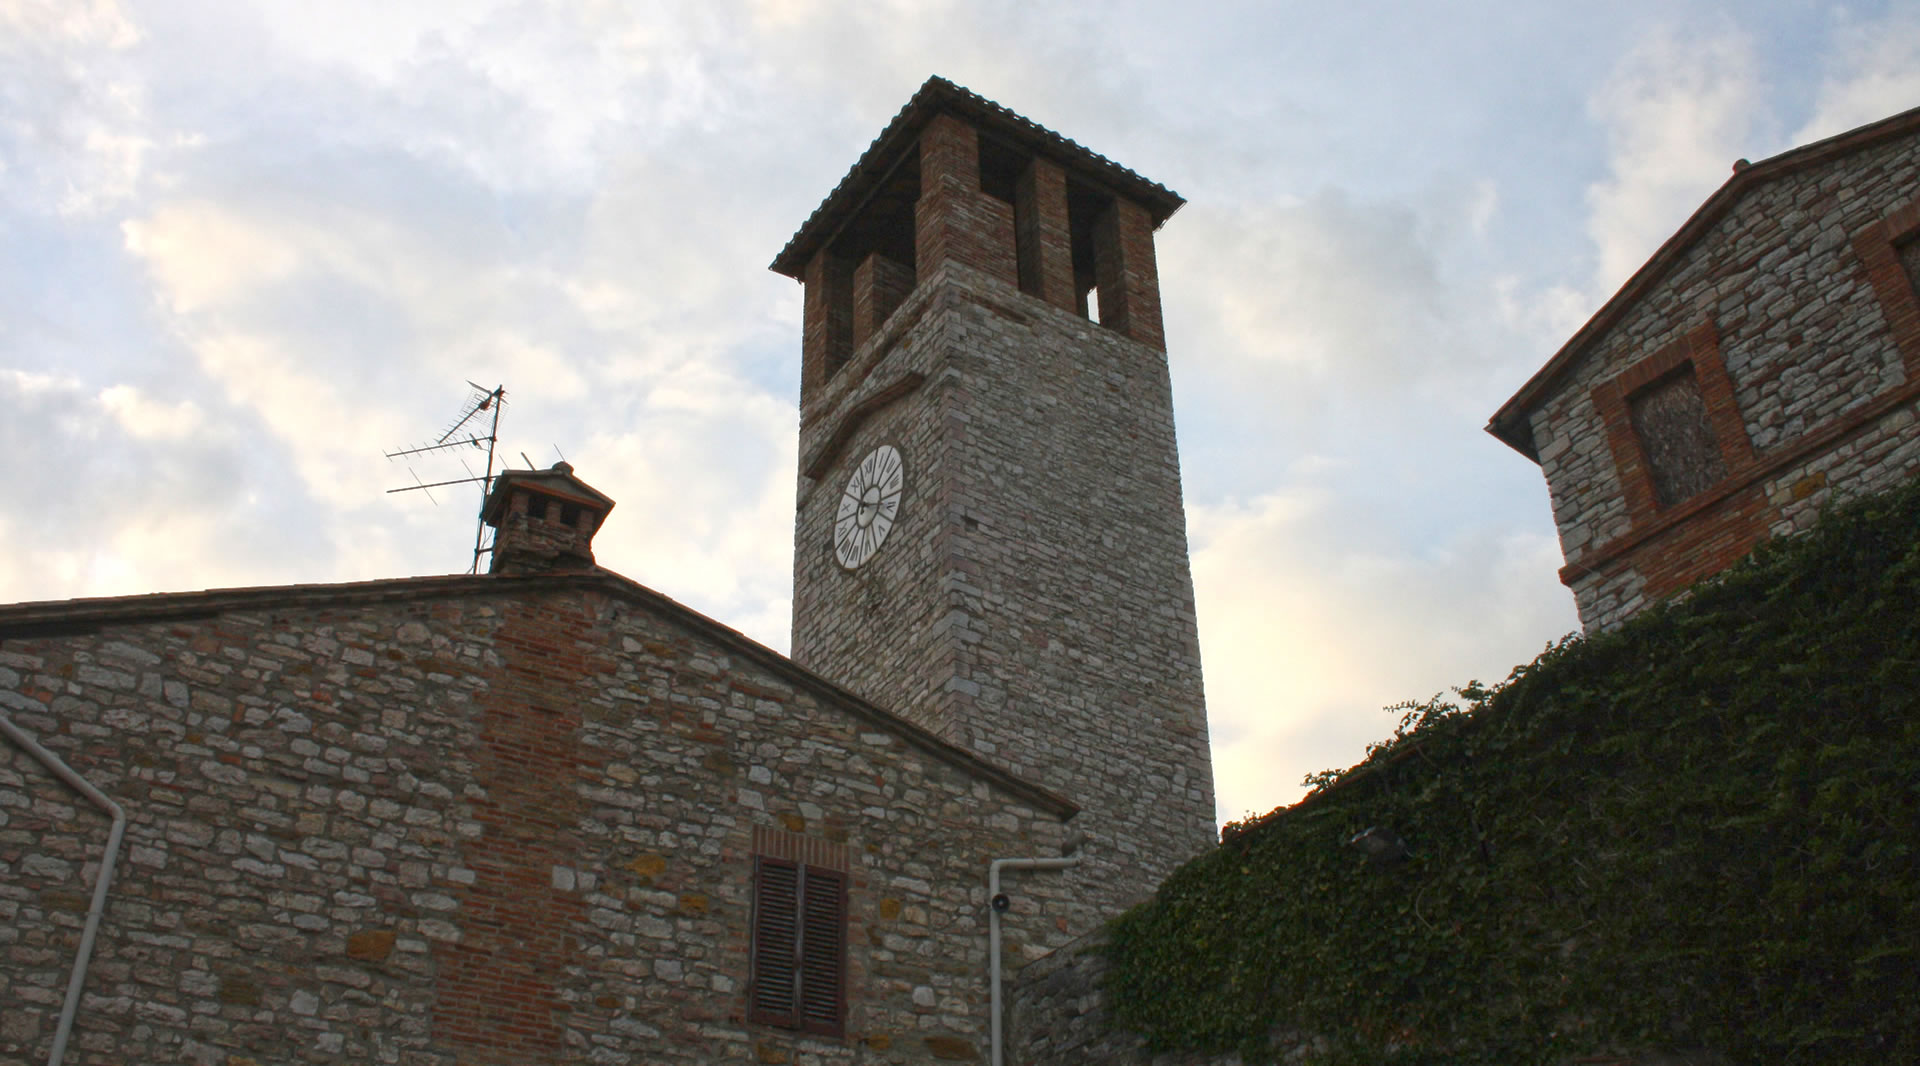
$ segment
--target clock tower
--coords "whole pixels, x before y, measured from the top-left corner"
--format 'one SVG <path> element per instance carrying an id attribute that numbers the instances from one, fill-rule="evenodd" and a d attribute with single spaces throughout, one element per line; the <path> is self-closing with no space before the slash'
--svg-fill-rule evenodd
<path id="1" fill-rule="evenodd" d="M 1216 836 L 1210 758 L 1153 233 L 1184 201 L 1170 190 L 968 91 L 935 77 L 918 90 L 771 265 L 805 285 L 792 655 L 796 662 L 1077 803 L 1088 846 L 1075 891 L 1111 910 L 1138 899 Z"/>

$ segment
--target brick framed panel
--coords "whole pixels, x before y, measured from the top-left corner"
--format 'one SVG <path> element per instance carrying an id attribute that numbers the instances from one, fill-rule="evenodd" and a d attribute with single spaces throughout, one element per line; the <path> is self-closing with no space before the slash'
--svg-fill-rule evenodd
<path id="1" fill-rule="evenodd" d="M 1721 358 L 1717 330 L 1710 320 L 1592 389 L 1592 398 L 1606 435 L 1627 504 L 1630 522 L 1635 531 L 1669 514 L 1706 509 L 1725 494 L 1721 487 L 1712 488 L 1665 508 L 1658 501 L 1646 446 L 1634 428 L 1630 403 L 1636 392 L 1691 367 L 1724 468 L 1723 487 L 1755 464 L 1755 453 L 1734 396 L 1733 386 Z"/>
<path id="2" fill-rule="evenodd" d="M 1908 381 L 1920 380 L 1920 295 L 1915 294 L 1920 280 L 1910 275 L 1902 259 L 1902 247 L 1920 240 L 1920 198 L 1908 201 L 1855 233 L 1853 247 L 1885 315 L 1889 330 L 1901 354 Z"/>

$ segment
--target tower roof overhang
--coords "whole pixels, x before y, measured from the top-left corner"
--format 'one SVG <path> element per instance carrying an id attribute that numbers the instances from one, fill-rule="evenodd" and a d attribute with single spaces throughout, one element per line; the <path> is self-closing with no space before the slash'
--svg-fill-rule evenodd
<path id="1" fill-rule="evenodd" d="M 1920 107 L 1744 166 L 1736 162 L 1734 172 L 1612 297 L 1492 416 L 1485 430 L 1536 463 L 1540 462 L 1530 418 L 1581 360 L 1586 350 L 1668 275 L 1685 256 L 1740 201 L 1763 184 L 1920 130 Z"/>
<path id="2" fill-rule="evenodd" d="M 922 129 L 938 114 L 951 114 L 974 125 L 983 136 L 1056 161 L 1078 178 L 1095 182 L 1147 208 L 1156 229 L 1186 201 L 1179 194 L 1071 140 L 943 78 L 931 76 L 880 133 L 848 173 L 802 225 L 770 265 L 771 270 L 797 280 L 813 255 L 834 238 L 857 213 L 872 193 L 884 184 L 895 163 L 912 148 Z"/>

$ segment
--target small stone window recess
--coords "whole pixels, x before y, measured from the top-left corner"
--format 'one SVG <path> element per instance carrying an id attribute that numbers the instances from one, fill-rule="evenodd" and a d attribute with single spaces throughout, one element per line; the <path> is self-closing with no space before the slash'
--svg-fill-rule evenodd
<path id="1" fill-rule="evenodd" d="M 1708 416 L 1707 407 L 1692 363 L 1688 362 L 1628 396 L 1630 421 L 1645 456 L 1649 476 L 1658 506 L 1671 507 L 1699 495 L 1726 477 L 1727 470 Z"/>
<path id="2" fill-rule="evenodd" d="M 1920 299 L 1920 234 L 1908 238 L 1895 246 L 1896 253 L 1907 277 L 1909 287 L 1913 290 L 1916 299 Z"/>
<path id="3" fill-rule="evenodd" d="M 845 846 L 768 829 L 756 829 L 748 997 L 749 1021 L 830 1037 L 845 1035 L 848 857 Z"/>

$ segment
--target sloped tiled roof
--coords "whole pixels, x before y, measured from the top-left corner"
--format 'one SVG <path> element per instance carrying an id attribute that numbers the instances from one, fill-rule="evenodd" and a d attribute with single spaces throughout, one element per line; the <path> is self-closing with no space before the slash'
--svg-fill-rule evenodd
<path id="1" fill-rule="evenodd" d="M 1156 227 L 1186 202 L 1177 193 L 1113 161 L 998 104 L 937 76 L 929 78 L 875 139 L 853 167 L 799 229 L 769 267 L 773 271 L 797 279 L 814 252 L 832 238 L 856 212 L 872 190 L 884 181 L 892 164 L 909 149 L 922 128 L 938 113 L 950 113 L 969 121 L 993 137 L 1057 161 L 1072 172 L 1091 178 L 1147 208 Z"/>
<path id="2" fill-rule="evenodd" d="M 1530 417 L 1581 359 L 1589 345 L 1619 321 L 1637 301 L 1654 289 L 1686 254 L 1743 198 L 1763 185 L 1796 172 L 1831 161 L 1920 130 L 1920 107 L 1793 149 L 1749 165 L 1736 164 L 1732 174 L 1579 331 L 1492 416 L 1485 430 L 1537 463 L 1539 459 L 1532 437 Z"/>

